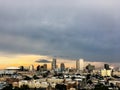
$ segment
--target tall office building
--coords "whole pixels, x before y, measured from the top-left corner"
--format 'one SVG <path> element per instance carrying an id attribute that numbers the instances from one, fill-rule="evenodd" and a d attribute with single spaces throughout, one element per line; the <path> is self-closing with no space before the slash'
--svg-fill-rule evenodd
<path id="1" fill-rule="evenodd" d="M 34 66 L 32 65 L 29 66 L 29 71 L 34 71 Z"/>
<path id="2" fill-rule="evenodd" d="M 76 60 L 76 70 L 79 71 L 80 69 L 80 64 L 79 60 Z"/>
<path id="3" fill-rule="evenodd" d="M 61 62 L 60 67 L 62 73 L 65 69 L 65 67 L 64 63 L 62 63 Z"/>
<path id="4" fill-rule="evenodd" d="M 52 65 L 52 70 L 55 70 L 56 68 L 56 58 L 53 58 L 52 63 L 52 64 L 51 67 Z"/>
<path id="5" fill-rule="evenodd" d="M 84 69 L 84 59 L 80 59 L 76 61 L 76 70 L 79 71 L 83 71 Z"/>
<path id="6" fill-rule="evenodd" d="M 44 71 L 48 70 L 47 69 L 47 64 L 44 64 L 43 67 Z"/>
<path id="7" fill-rule="evenodd" d="M 80 60 L 80 70 L 83 71 L 84 69 L 84 59 L 80 59 L 79 62 Z"/>
<path id="8" fill-rule="evenodd" d="M 36 68 L 37 71 L 40 71 L 40 67 L 41 68 L 39 64 Z"/>
<path id="9" fill-rule="evenodd" d="M 104 64 L 104 68 L 107 70 L 110 70 L 110 68 L 108 64 Z"/>

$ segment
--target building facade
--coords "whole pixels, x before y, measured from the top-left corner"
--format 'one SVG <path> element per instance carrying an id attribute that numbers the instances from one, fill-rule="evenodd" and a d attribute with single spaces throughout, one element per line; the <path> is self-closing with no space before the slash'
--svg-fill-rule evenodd
<path id="1" fill-rule="evenodd" d="M 79 71 L 80 69 L 80 64 L 79 60 L 76 60 L 76 71 Z"/>
<path id="2" fill-rule="evenodd" d="M 101 70 L 101 76 L 107 76 L 111 77 L 112 73 L 112 70 L 108 70 L 105 69 Z"/>
<path id="3" fill-rule="evenodd" d="M 44 71 L 47 71 L 47 64 L 44 64 L 43 67 Z"/>
<path id="4" fill-rule="evenodd" d="M 84 69 L 84 59 L 80 59 L 79 62 L 80 60 L 80 71 L 83 71 Z"/>
<path id="5" fill-rule="evenodd" d="M 56 68 L 56 58 L 53 58 L 52 63 L 52 64 L 51 67 L 52 65 L 52 70 L 55 70 Z"/>
<path id="6" fill-rule="evenodd" d="M 32 65 L 29 66 L 29 71 L 34 71 L 34 66 Z"/>
<path id="7" fill-rule="evenodd" d="M 60 67 L 62 73 L 65 69 L 65 67 L 64 63 L 62 63 L 61 62 Z"/>
<path id="8" fill-rule="evenodd" d="M 79 71 L 83 71 L 84 69 L 84 59 L 80 59 L 76 61 L 76 70 Z"/>

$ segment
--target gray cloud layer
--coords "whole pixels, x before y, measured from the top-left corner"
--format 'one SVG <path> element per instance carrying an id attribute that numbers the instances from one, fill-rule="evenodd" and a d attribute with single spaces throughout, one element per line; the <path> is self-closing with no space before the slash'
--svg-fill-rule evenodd
<path id="1" fill-rule="evenodd" d="M 86 59 L 89 60 L 114 61 L 119 61 L 120 57 L 119 55 L 120 51 L 120 41 L 119 43 L 120 33 L 119 29 L 120 27 L 120 11 L 119 13 L 120 8 L 119 3 L 120 1 L 116 0 L 116 1 L 109 0 L 103 1 L 105 0 L 97 0 L 99 1 L 94 0 L 90 1 L 88 0 L 84 1 L 76 0 L 75 1 L 69 0 L 59 1 L 53 0 L 53 2 L 48 0 L 45 1 L 41 0 L 32 1 L 28 0 L 11 0 L 13 1 L 7 0 L 1 0 L 0 3 L 0 50 L 1 52 L 18 53 L 35 54 L 39 54 L 69 58 L 73 58 L 77 59 L 81 57 Z"/>
<path id="2" fill-rule="evenodd" d="M 50 63 L 52 62 L 44 59 L 38 59 L 40 60 L 36 60 L 35 62 L 40 63 Z"/>

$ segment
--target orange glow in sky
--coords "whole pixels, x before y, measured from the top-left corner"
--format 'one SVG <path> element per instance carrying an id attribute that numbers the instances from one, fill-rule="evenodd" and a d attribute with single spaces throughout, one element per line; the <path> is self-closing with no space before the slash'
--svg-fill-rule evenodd
<path id="1" fill-rule="evenodd" d="M 0 69 L 5 69 L 6 67 L 15 66 L 19 67 L 20 66 L 27 66 L 34 65 L 36 67 L 38 65 L 42 65 L 45 63 L 38 63 L 34 61 L 41 59 L 45 59 L 51 61 L 52 61 L 52 57 L 40 55 L 31 55 L 19 54 L 17 55 L 10 55 L 6 56 L 4 55 L 0 55 L 0 63 L 1 61 L 0 65 Z M 75 67 L 75 61 L 64 60 L 64 59 L 57 58 L 57 64 L 59 68 L 60 64 L 60 63 L 64 63 L 66 67 Z M 49 69 L 51 68 L 51 63 L 49 63 L 47 64 Z"/>

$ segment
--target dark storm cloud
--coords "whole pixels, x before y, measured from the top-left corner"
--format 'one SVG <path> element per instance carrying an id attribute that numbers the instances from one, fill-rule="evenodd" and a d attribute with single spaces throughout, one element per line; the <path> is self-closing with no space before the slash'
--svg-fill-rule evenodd
<path id="1" fill-rule="evenodd" d="M 50 63 L 50 61 L 43 59 L 38 59 L 40 60 L 36 60 L 35 62 L 40 63 Z"/>
<path id="2" fill-rule="evenodd" d="M 120 41 L 119 43 L 120 33 L 119 29 L 120 27 L 120 15 L 119 11 L 120 7 L 118 3 L 120 1 L 114 1 L 110 0 L 105 1 L 101 0 L 97 1 L 94 0 L 90 1 L 85 1 L 75 0 L 74 2 L 71 0 L 61 1 L 57 1 L 55 0 L 54 3 L 50 1 L 44 1 L 40 0 L 34 1 L 28 1 L 20 0 L 22 1 L 15 0 L 11 1 L 7 0 L 8 1 L 3 1 L 1 0 L 0 3 L 0 51 L 2 52 L 17 53 L 36 54 L 40 54 L 68 58 L 73 58 L 77 59 L 81 57 L 86 59 L 88 60 L 115 61 L 119 61 L 120 57 L 119 55 L 120 51 Z"/>

